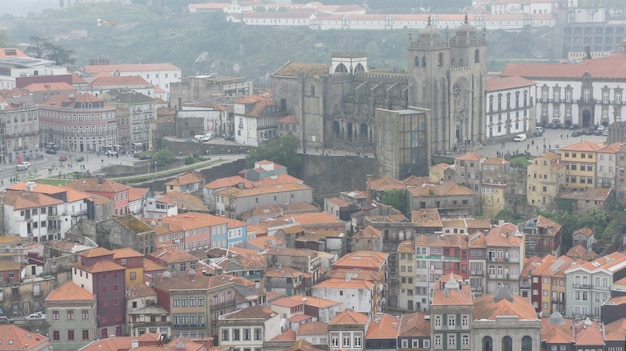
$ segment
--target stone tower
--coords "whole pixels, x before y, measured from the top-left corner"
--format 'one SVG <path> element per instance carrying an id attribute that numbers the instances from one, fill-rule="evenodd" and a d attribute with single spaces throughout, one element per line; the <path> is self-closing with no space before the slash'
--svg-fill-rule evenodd
<path id="1" fill-rule="evenodd" d="M 470 24 L 466 15 L 464 24 L 457 28 L 454 38 L 449 38 L 448 29 L 443 39 L 430 18 L 426 28 L 420 31 L 416 41 L 409 35 L 409 105 L 427 108 L 431 110 L 432 151 L 435 153 L 454 150 L 484 141 L 486 127 L 484 118 L 486 66 L 486 50 L 485 31 L 479 34 L 475 27 Z"/>

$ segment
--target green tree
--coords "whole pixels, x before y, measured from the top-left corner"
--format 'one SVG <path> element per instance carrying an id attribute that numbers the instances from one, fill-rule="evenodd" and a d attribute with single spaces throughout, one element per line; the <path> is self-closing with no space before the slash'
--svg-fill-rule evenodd
<path id="1" fill-rule="evenodd" d="M 174 154 L 170 151 L 165 149 L 157 151 L 154 157 L 155 161 L 158 166 L 165 166 L 173 162 L 174 158 Z"/>
<path id="2" fill-rule="evenodd" d="M 302 161 L 301 157 L 298 153 L 298 140 L 294 135 L 290 134 L 279 138 L 272 139 L 249 153 L 246 158 L 246 167 L 250 168 L 254 167 L 254 163 L 261 160 L 269 160 L 287 167 L 288 173 L 299 178 L 302 166 Z"/>
<path id="3" fill-rule="evenodd" d="M 75 63 L 75 58 L 72 57 L 73 51 L 65 49 L 60 46 L 55 44 L 44 38 L 33 36 L 31 39 L 31 45 L 24 51 L 29 55 L 36 58 L 44 59 L 54 61 L 56 65 L 67 65 Z"/>
<path id="4" fill-rule="evenodd" d="M 392 190 L 386 190 L 383 194 L 382 203 L 386 205 L 391 206 L 400 211 L 407 216 L 407 203 L 405 194 L 402 190 L 394 189 Z"/>

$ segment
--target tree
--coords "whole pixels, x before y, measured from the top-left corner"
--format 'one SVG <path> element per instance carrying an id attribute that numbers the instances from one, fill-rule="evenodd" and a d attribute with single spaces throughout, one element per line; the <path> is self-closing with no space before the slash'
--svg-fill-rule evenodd
<path id="1" fill-rule="evenodd" d="M 406 215 L 407 207 L 407 202 L 406 197 L 403 191 L 396 189 L 392 190 L 385 190 L 383 193 L 382 203 L 393 207 L 401 212 Z"/>
<path id="2" fill-rule="evenodd" d="M 288 173 L 299 178 L 301 172 L 302 164 L 301 156 L 297 153 L 299 144 L 297 139 L 294 135 L 290 134 L 279 138 L 272 139 L 260 146 L 256 149 L 251 151 L 246 158 L 246 168 L 254 168 L 255 162 L 262 160 L 269 160 L 287 167 Z"/>
<path id="3" fill-rule="evenodd" d="M 33 57 L 43 59 L 54 61 L 56 65 L 62 65 L 73 64 L 76 59 L 72 57 L 73 51 L 52 43 L 46 39 L 35 36 L 31 38 L 31 44 L 25 51 L 25 53 Z"/>

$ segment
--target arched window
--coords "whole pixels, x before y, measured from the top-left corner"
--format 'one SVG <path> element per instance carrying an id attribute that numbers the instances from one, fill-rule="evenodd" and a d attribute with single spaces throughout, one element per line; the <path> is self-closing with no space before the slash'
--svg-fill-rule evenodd
<path id="1" fill-rule="evenodd" d="M 426 65 L 426 58 L 424 55 L 422 58 L 422 66 L 425 67 Z"/>
<path id="2" fill-rule="evenodd" d="M 488 336 L 484 336 L 482 340 L 482 351 L 493 351 L 493 345 L 492 338 Z"/>
<path id="3" fill-rule="evenodd" d="M 506 336 L 502 338 L 502 345 L 501 350 L 504 351 L 512 351 L 512 339 L 510 336 Z"/>
<path id="4" fill-rule="evenodd" d="M 480 61 L 480 54 L 479 49 L 476 49 L 475 52 L 475 63 L 479 63 Z"/>
<path id="5" fill-rule="evenodd" d="M 341 72 L 342 73 L 348 73 L 348 70 L 346 66 L 342 63 L 341 63 L 336 67 L 335 72 L 337 73 Z"/>
<path id="6" fill-rule="evenodd" d="M 522 351 L 532 351 L 532 338 L 528 336 L 524 336 L 522 339 Z"/>
<path id="7" fill-rule="evenodd" d="M 444 56 L 443 58 L 443 53 L 439 53 L 438 56 L 438 64 L 439 66 L 443 66 L 443 62 Z"/>
<path id="8" fill-rule="evenodd" d="M 414 59 L 414 63 L 416 67 L 419 67 L 420 63 L 420 61 L 419 57 L 416 56 Z"/>

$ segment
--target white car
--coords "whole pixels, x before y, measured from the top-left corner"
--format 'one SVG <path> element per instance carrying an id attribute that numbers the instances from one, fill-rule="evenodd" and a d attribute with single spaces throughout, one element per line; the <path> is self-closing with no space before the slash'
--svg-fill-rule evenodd
<path id="1" fill-rule="evenodd" d="M 32 320 L 45 319 L 46 317 L 46 315 L 40 312 L 35 312 L 25 317 L 26 320 Z"/>
<path id="2" fill-rule="evenodd" d="M 31 165 L 31 163 L 26 161 L 21 163 L 24 167 L 29 168 Z"/>
<path id="3" fill-rule="evenodd" d="M 518 142 L 522 142 L 527 140 L 527 138 L 526 134 L 518 134 L 518 135 L 514 137 L 513 141 Z"/>

